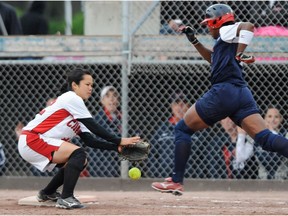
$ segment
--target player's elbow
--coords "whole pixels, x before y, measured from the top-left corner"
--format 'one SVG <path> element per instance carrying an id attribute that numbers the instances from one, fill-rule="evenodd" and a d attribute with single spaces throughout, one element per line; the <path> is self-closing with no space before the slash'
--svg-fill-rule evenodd
<path id="1" fill-rule="evenodd" d="M 245 22 L 241 23 L 240 31 L 241 30 L 247 30 L 253 32 L 254 32 L 254 24 L 253 24 L 250 22 Z"/>

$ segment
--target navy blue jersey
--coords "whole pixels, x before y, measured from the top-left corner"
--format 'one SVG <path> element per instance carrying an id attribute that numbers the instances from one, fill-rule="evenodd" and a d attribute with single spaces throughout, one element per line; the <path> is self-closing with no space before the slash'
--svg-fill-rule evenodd
<path id="1" fill-rule="evenodd" d="M 235 123 L 239 126 L 244 118 L 255 113 L 259 113 L 259 109 L 245 80 L 244 80 L 242 67 L 235 58 L 239 39 L 237 36 L 237 30 L 240 23 L 236 23 L 231 25 L 221 27 L 219 31 L 220 35 L 213 48 L 211 59 L 211 81 L 212 85 L 211 89 L 202 96 L 196 103 L 196 110 L 200 117 L 207 125 L 211 125 L 229 116 Z"/>
<path id="2" fill-rule="evenodd" d="M 239 86 L 245 86 L 247 85 L 245 80 L 244 79 L 242 71 L 242 67 L 235 58 L 238 43 L 228 43 L 224 41 L 219 37 L 216 42 L 213 48 L 211 69 L 211 83 L 214 84 L 226 82 L 224 83 L 230 83 Z"/>

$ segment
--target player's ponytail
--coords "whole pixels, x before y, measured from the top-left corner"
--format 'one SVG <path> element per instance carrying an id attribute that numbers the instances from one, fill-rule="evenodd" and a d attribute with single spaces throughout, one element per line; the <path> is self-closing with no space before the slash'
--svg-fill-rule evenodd
<path id="1" fill-rule="evenodd" d="M 68 84 L 69 83 L 65 83 L 65 85 L 64 83 L 60 89 L 60 94 L 62 94 L 68 91 L 69 91 Z"/>

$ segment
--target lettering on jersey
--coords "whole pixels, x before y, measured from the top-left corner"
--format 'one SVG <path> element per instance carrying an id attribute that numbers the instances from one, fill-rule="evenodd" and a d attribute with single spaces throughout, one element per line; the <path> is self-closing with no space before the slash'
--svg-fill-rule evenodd
<path id="1" fill-rule="evenodd" d="M 77 135 L 80 131 L 80 125 L 78 121 L 74 119 L 73 119 L 67 123 L 68 128 L 69 126 Z"/>

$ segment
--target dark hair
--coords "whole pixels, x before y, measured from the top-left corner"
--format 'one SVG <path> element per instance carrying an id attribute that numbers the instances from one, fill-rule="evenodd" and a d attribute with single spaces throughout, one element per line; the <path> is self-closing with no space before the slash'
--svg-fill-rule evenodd
<path id="1" fill-rule="evenodd" d="M 92 76 L 90 71 L 86 69 L 80 68 L 76 68 L 67 73 L 67 78 L 66 82 L 62 87 L 60 90 L 61 94 L 66 93 L 64 92 L 71 91 L 72 89 L 72 83 L 75 82 L 78 86 L 80 82 L 82 79 L 83 81 L 83 76 L 86 75 L 90 75 Z"/>
<path id="2" fill-rule="evenodd" d="M 267 106 L 267 110 L 270 109 L 274 109 L 274 108 L 279 110 L 279 109 L 276 105 L 272 104 L 270 104 Z"/>
<path id="3" fill-rule="evenodd" d="M 44 1 L 34 1 L 29 4 L 29 9 L 28 9 L 30 12 L 34 12 L 39 14 L 43 14 L 45 10 L 46 6 L 46 2 Z"/>

